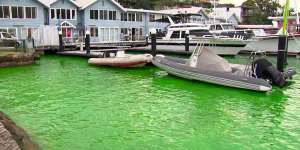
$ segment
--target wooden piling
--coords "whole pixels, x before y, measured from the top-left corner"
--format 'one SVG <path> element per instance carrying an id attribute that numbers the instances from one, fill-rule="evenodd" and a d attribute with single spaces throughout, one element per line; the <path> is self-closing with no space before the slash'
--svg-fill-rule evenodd
<path id="1" fill-rule="evenodd" d="M 90 32 L 88 31 L 86 31 L 85 44 L 86 54 L 90 54 Z"/>
<path id="2" fill-rule="evenodd" d="M 62 31 L 59 31 L 59 51 L 64 51 L 64 47 L 63 40 Z"/>
<path id="3" fill-rule="evenodd" d="M 190 38 L 189 34 L 190 34 L 188 29 L 185 33 L 185 51 L 188 52 L 189 50 L 190 43 L 189 40 L 189 36 Z"/>
<path id="4" fill-rule="evenodd" d="M 284 67 L 286 56 L 285 57 L 286 53 L 286 49 L 287 39 L 288 37 L 285 35 L 280 35 L 279 38 L 278 46 L 277 61 L 277 69 L 282 72 L 284 72 Z"/>
<path id="5" fill-rule="evenodd" d="M 157 42 L 156 29 L 153 29 L 151 32 L 151 49 L 153 57 L 156 56 L 157 52 L 156 53 L 157 47 Z"/>

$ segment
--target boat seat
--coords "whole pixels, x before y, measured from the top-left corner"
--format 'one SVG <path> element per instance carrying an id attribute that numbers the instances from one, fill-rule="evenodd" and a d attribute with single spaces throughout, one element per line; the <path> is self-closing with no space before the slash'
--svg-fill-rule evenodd
<path id="1" fill-rule="evenodd" d="M 230 64 L 230 66 L 232 69 L 232 73 L 235 75 L 239 75 L 240 76 L 244 75 L 244 71 L 246 66 L 244 65 L 234 64 Z"/>

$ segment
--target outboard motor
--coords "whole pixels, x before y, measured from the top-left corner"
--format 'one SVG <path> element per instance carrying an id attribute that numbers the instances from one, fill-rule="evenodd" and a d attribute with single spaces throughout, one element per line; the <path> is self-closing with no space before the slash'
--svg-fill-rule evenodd
<path id="1" fill-rule="evenodd" d="M 252 64 L 252 67 L 253 77 L 269 80 L 271 83 L 280 87 L 284 87 L 286 84 L 288 79 L 292 79 L 293 75 L 297 74 L 295 73 L 297 72 L 291 69 L 290 69 L 286 72 L 283 73 L 276 69 L 272 64 L 272 63 L 267 60 L 263 58 L 255 60 Z"/>

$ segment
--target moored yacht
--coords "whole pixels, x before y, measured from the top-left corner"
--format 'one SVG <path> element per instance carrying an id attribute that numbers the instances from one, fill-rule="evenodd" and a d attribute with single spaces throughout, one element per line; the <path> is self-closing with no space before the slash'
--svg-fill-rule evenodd
<path id="1" fill-rule="evenodd" d="M 265 32 L 265 30 L 261 29 L 248 29 L 236 30 L 234 25 L 229 23 L 221 23 L 217 24 L 212 24 L 208 25 L 209 31 L 211 33 L 217 35 L 227 36 L 233 38 L 237 37 L 241 37 L 244 39 L 251 39 L 247 45 L 241 49 L 242 52 L 263 51 L 264 51 L 270 54 L 274 54 L 277 53 L 278 45 L 278 34 L 270 34 Z M 289 35 L 288 48 L 288 54 L 291 55 L 296 55 L 300 53 L 300 34 L 291 34 Z"/>
<path id="2" fill-rule="evenodd" d="M 207 48 L 211 50 L 215 53 L 219 55 L 237 55 L 241 49 L 242 49 L 251 41 L 247 40 L 244 40 L 244 37 L 240 36 L 232 37 L 221 35 L 217 35 L 210 32 L 209 27 L 209 26 L 201 24 L 195 23 L 180 23 L 176 24 L 171 21 L 171 25 L 167 28 L 167 32 L 165 36 L 161 39 L 157 40 L 157 48 L 160 49 L 169 49 L 181 51 L 185 50 L 184 44 L 185 46 L 185 41 L 186 33 L 188 32 L 190 36 L 189 37 L 189 41 L 190 49 L 193 50 L 196 46 L 199 41 Z"/>

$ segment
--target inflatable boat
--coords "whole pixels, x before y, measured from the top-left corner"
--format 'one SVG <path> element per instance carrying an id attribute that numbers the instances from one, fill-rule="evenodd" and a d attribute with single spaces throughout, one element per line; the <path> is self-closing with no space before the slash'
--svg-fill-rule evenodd
<path id="1" fill-rule="evenodd" d="M 153 58 L 152 55 L 148 54 L 142 54 L 138 55 L 126 54 L 125 55 L 123 51 L 117 53 L 116 56 L 103 58 L 93 58 L 89 59 L 88 63 L 92 65 L 101 66 L 106 66 L 119 67 L 126 68 L 137 67 L 141 67 L 151 62 L 152 58 Z"/>
<path id="2" fill-rule="evenodd" d="M 272 84 L 280 86 L 286 86 L 287 80 L 292 79 L 292 77 L 296 72 L 292 70 L 287 71 L 289 72 L 283 73 L 279 72 L 270 62 L 263 58 L 257 59 L 248 65 L 231 64 L 226 60 L 218 56 L 211 51 L 200 46 L 195 50 L 190 59 L 185 59 L 165 56 L 163 55 L 157 55 L 152 61 L 153 64 L 162 69 L 166 71 L 170 74 L 187 79 L 194 80 L 231 87 L 244 89 L 264 92 L 272 90 Z"/>

